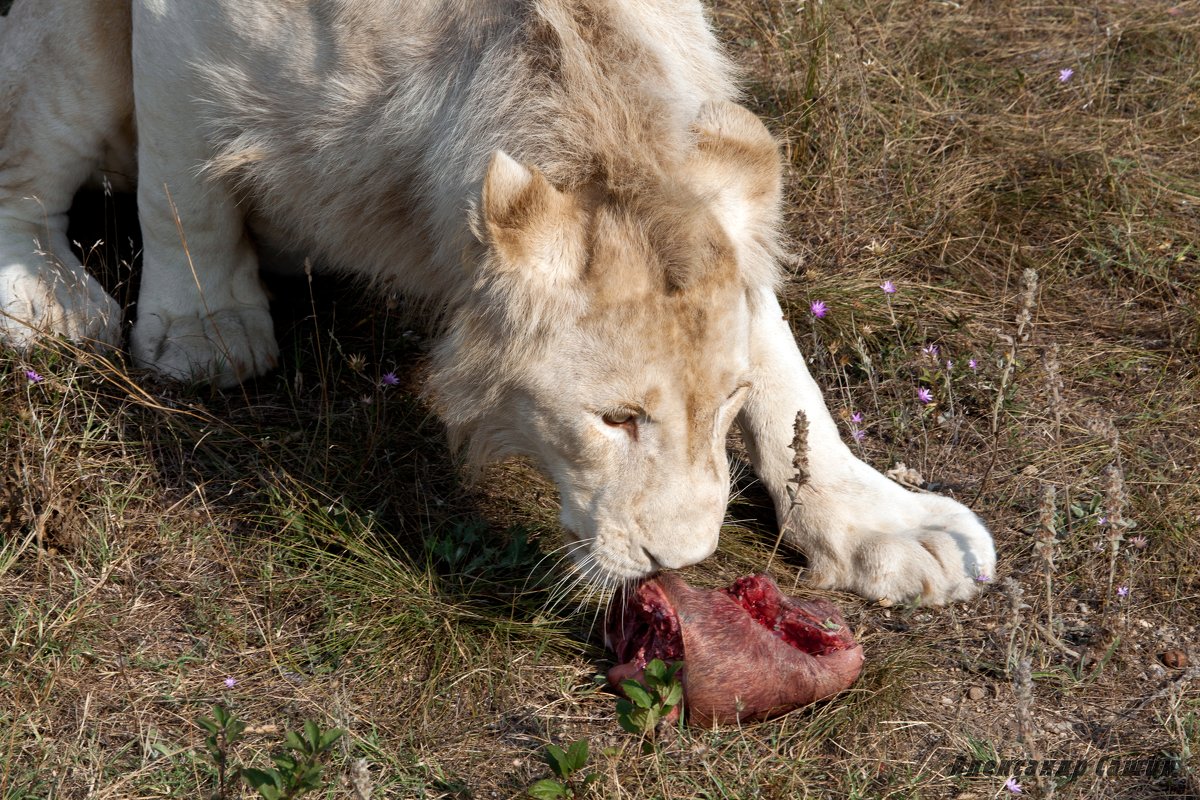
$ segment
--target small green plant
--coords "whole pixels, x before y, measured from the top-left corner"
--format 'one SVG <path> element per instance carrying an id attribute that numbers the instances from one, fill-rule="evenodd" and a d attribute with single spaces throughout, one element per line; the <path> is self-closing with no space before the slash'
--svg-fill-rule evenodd
<path id="1" fill-rule="evenodd" d="M 307 720 L 304 725 L 303 733 L 289 732 L 286 736 L 286 747 L 289 752 L 272 758 L 277 768 L 264 769 L 246 768 L 241 770 L 242 778 L 266 800 L 283 800 L 298 797 L 308 791 L 321 787 L 322 759 L 344 733 L 338 729 L 323 730 L 313 721 Z"/>
<path id="2" fill-rule="evenodd" d="M 476 520 L 457 524 L 441 535 L 430 540 L 428 551 L 433 564 L 444 575 L 471 582 L 479 581 L 501 583 L 520 579 L 526 582 L 544 580 L 545 574 L 537 574 L 535 569 L 543 557 L 536 543 L 530 539 L 528 531 L 518 526 L 511 528 L 503 535 L 497 537 L 483 521 Z"/>
<path id="3" fill-rule="evenodd" d="M 338 729 L 322 730 L 316 722 L 309 720 L 305 722 L 302 732 L 289 732 L 285 739 L 286 753 L 272 758 L 275 768 L 232 767 L 230 758 L 231 752 L 241 738 L 246 726 L 224 707 L 218 705 L 213 707 L 213 717 L 200 717 L 196 722 L 209 733 L 204 742 L 206 749 L 215 767 L 218 787 L 213 797 L 224 799 L 229 796 L 232 781 L 239 777 L 265 800 L 292 800 L 311 790 L 320 788 L 324 757 L 344 733 Z"/>
<path id="4" fill-rule="evenodd" d="M 683 695 L 683 685 L 676 675 L 683 665 L 681 660 L 668 665 L 659 659 L 653 659 L 646 666 L 643 672 L 645 684 L 628 679 L 621 682 L 621 688 L 626 697 L 617 701 L 618 721 L 624 730 L 633 733 L 652 736 L 660 721 L 668 716 L 681 702 Z"/>
<path id="5" fill-rule="evenodd" d="M 596 772 L 590 772 L 580 778 L 579 774 L 586 764 L 589 748 L 586 740 L 580 740 L 569 746 L 566 750 L 554 744 L 547 744 L 545 758 L 547 763 L 558 779 L 541 779 L 528 789 L 529 796 L 538 800 L 558 800 L 562 798 L 576 798 L 584 795 L 588 789 L 600 777 Z"/>
<path id="6" fill-rule="evenodd" d="M 237 775 L 236 770 L 229 770 L 228 754 L 240 739 L 246 726 L 222 706 L 217 705 L 212 708 L 213 717 L 200 717 L 196 722 L 209 733 L 204 742 L 206 749 L 215 766 L 217 781 L 216 797 L 225 798 L 228 794 L 230 781 Z"/>

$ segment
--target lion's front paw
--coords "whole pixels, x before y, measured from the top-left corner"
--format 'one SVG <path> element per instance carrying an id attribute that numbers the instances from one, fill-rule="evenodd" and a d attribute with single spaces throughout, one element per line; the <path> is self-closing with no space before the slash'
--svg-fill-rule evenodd
<path id="1" fill-rule="evenodd" d="M 796 542 L 807 553 L 815 582 L 822 587 L 850 590 L 872 600 L 903 601 L 918 599 L 923 603 L 942 604 L 971 598 L 995 573 L 995 551 L 991 535 L 976 515 L 954 500 L 938 495 L 910 493 L 893 484 L 877 484 L 878 497 L 861 497 L 855 502 L 826 508 L 823 514 L 806 514 L 798 523 Z M 822 499 L 827 505 L 832 498 L 827 493 Z"/>
<path id="2" fill-rule="evenodd" d="M 279 354 L 269 309 L 245 306 L 206 313 L 174 316 L 164 312 L 148 313 L 143 308 L 131 334 L 131 352 L 137 364 L 178 380 L 204 380 L 226 389 L 250 378 L 264 374 L 276 366 Z"/>
<path id="3" fill-rule="evenodd" d="M 72 341 L 103 346 L 116 346 L 120 340 L 121 308 L 81 266 L 76 269 L 48 264 L 37 270 L 21 264 L 0 265 L 0 341 L 22 349 L 30 347 L 41 337 L 62 336 Z"/>

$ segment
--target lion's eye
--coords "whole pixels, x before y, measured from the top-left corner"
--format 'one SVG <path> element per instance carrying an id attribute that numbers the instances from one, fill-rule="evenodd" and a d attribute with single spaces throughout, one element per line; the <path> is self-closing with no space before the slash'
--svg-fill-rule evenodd
<path id="1" fill-rule="evenodd" d="M 611 428 L 620 429 L 634 441 L 639 439 L 639 420 L 642 415 L 639 410 L 631 408 L 619 408 L 602 413 L 601 418 L 605 424 Z"/>
<path id="2" fill-rule="evenodd" d="M 626 409 L 605 412 L 602 416 L 603 421 L 608 425 L 615 427 L 622 427 L 636 424 L 637 415 L 633 411 Z"/>

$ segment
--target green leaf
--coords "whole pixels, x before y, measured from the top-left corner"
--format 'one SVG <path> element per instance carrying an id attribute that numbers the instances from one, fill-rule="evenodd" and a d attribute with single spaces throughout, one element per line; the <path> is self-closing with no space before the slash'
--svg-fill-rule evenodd
<path id="1" fill-rule="evenodd" d="M 568 793 L 566 787 L 556 781 L 549 779 L 542 779 L 530 786 L 526 793 L 537 800 L 555 800 L 568 797 Z"/>
<path id="2" fill-rule="evenodd" d="M 683 694 L 683 688 L 682 683 L 674 682 L 663 697 L 662 704 L 664 710 L 668 710 L 674 707 L 682 700 Z"/>
<path id="3" fill-rule="evenodd" d="M 648 681 L 660 681 L 665 677 L 666 671 L 666 665 L 661 659 L 655 658 L 648 663 L 644 669 L 644 674 Z"/>
<path id="4" fill-rule="evenodd" d="M 564 779 L 569 778 L 572 771 L 567 754 L 561 747 L 551 743 L 546 745 L 546 759 L 549 766 L 555 774 Z"/>
<path id="5" fill-rule="evenodd" d="M 571 745 L 568 749 L 566 755 L 567 764 L 570 769 L 571 773 L 577 772 L 585 766 L 588 756 L 588 742 L 585 740 L 580 740 Z"/>
<path id="6" fill-rule="evenodd" d="M 283 776 L 275 770 L 263 770 L 252 768 L 243 768 L 240 772 L 242 779 L 267 800 L 277 800 L 281 795 L 284 783 Z"/>
<path id="7" fill-rule="evenodd" d="M 296 773 L 291 776 L 292 785 L 301 789 L 315 789 L 320 787 L 321 783 L 322 766 L 319 764 L 310 764 L 305 768 Z"/>
<path id="8" fill-rule="evenodd" d="M 300 762 L 288 755 L 280 755 L 272 758 L 273 764 L 274 762 L 281 772 L 289 774 L 296 771 L 300 767 Z"/>
<path id="9" fill-rule="evenodd" d="M 196 719 L 196 723 L 202 727 L 211 734 L 217 735 L 220 729 L 220 727 L 215 720 L 203 717 Z"/>
<path id="10" fill-rule="evenodd" d="M 621 688 L 627 696 L 633 703 L 642 708 L 650 708 L 653 704 L 653 700 L 645 688 L 640 684 L 632 680 L 625 680 L 621 682 Z"/>
<path id="11" fill-rule="evenodd" d="M 323 752 L 327 750 L 344 735 L 344 730 L 334 728 L 324 733 L 321 738 L 319 750 Z"/>
<path id="12" fill-rule="evenodd" d="M 159 755 L 168 759 L 174 758 L 175 756 L 185 752 L 183 749 L 174 749 L 165 742 L 155 741 L 150 743 L 151 749 L 159 754 Z"/>
<path id="13" fill-rule="evenodd" d="M 647 733 L 653 730 L 657 717 L 653 709 L 640 709 L 629 717 L 641 735 Z"/>
<path id="14" fill-rule="evenodd" d="M 311 720 L 306 720 L 304 724 L 304 730 L 307 737 L 307 743 L 310 747 L 306 748 L 306 752 L 315 752 L 319 747 L 321 739 L 321 732 L 319 727 L 315 721 Z"/>
<path id="15" fill-rule="evenodd" d="M 306 752 L 305 744 L 306 744 L 297 732 L 288 732 L 285 737 L 285 741 L 288 748 L 302 752 Z"/>
<path id="16" fill-rule="evenodd" d="M 633 734 L 641 734 L 643 730 L 634 719 L 634 714 L 623 714 L 618 717 L 618 721 L 622 729 Z"/>

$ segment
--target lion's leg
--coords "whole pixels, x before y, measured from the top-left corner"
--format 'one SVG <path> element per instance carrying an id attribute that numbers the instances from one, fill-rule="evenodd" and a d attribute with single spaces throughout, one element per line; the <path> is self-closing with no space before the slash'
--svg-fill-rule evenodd
<path id="1" fill-rule="evenodd" d="M 66 237 L 67 215 L 75 192 L 115 151 L 130 150 L 132 101 L 129 59 L 129 8 L 119 3 L 18 0 L 0 32 L 0 341 L 26 348 L 42 335 L 62 335 L 74 340 L 116 345 L 120 334 L 121 308 L 80 265 Z"/>
<path id="2" fill-rule="evenodd" d="M 131 351 L 137 363 L 174 378 L 208 380 L 225 387 L 270 370 L 279 357 L 266 295 L 259 278 L 257 256 L 247 234 L 243 214 L 227 186 L 197 175 L 211 155 L 197 112 L 198 87 L 191 63 L 204 49 L 192 27 L 172 18 L 176 15 L 193 16 L 184 5 L 163 11 L 148 10 L 139 2 L 134 9 L 133 57 L 139 168 L 138 207 L 144 243 L 143 270 L 136 321 L 131 336 Z"/>
<path id="3" fill-rule="evenodd" d="M 959 503 L 943 496 L 908 492 L 856 458 L 841 439 L 820 391 L 811 377 L 774 295 L 764 298 L 754 318 L 752 331 L 753 389 L 738 419 L 757 472 L 770 492 L 788 538 L 806 554 L 818 585 L 851 590 L 869 598 L 900 600 L 918 597 L 927 602 L 942 603 L 967 598 L 976 591 L 978 577 L 993 574 L 995 558 L 991 536 L 976 515 Z M 797 412 L 803 410 L 808 422 L 807 482 L 795 490 L 792 443 Z"/>

